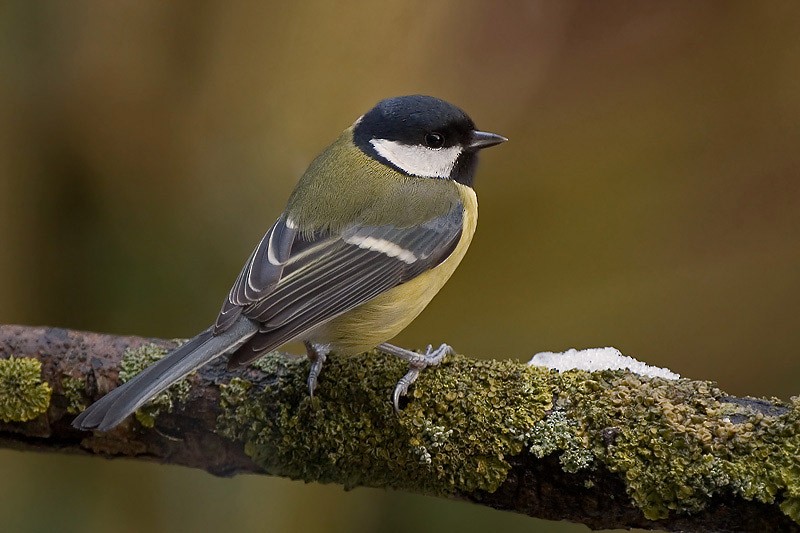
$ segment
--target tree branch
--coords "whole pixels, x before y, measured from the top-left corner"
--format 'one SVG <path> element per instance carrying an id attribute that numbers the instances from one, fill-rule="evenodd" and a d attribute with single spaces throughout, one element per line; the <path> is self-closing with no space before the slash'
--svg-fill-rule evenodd
<path id="1" fill-rule="evenodd" d="M 84 434 L 69 426 L 74 415 L 178 342 L 98 334 L 51 328 L 0 326 L 0 446 L 24 450 L 58 451 L 140 459 L 199 468 L 224 477 L 246 471 L 352 486 L 385 487 L 459 499 L 542 518 L 580 522 L 594 528 L 631 528 L 706 531 L 800 531 L 800 398 L 787 402 L 730 397 L 706 381 L 649 379 L 626 371 L 556 372 L 509 361 L 481 361 L 455 356 L 421 376 L 399 416 L 392 410 L 389 394 L 404 369 L 400 362 L 380 354 L 328 359 L 314 398 L 309 398 L 304 384 L 309 365 L 304 359 L 273 352 L 243 372 L 227 372 L 223 361 L 212 363 L 154 400 L 132 419 L 109 433 Z"/>

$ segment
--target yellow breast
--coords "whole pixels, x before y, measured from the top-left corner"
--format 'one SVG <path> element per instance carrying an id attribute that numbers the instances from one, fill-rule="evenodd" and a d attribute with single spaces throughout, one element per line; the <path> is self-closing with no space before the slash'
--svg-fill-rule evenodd
<path id="1" fill-rule="evenodd" d="M 348 355 L 362 353 L 395 336 L 415 319 L 448 280 L 462 260 L 472 240 L 477 225 L 477 198 L 472 188 L 456 183 L 464 208 L 464 224 L 460 239 L 450 256 L 434 268 L 380 295 L 366 303 L 336 318 L 317 330 L 314 335 L 314 341 L 332 344 L 337 353 Z"/>

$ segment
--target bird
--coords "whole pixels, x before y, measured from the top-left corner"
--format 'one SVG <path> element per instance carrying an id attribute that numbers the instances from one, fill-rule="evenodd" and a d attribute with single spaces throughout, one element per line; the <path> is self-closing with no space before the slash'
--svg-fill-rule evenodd
<path id="1" fill-rule="evenodd" d="M 470 117 L 461 108 L 435 97 L 417 94 L 383 99 L 353 123 L 309 165 L 291 194 L 285 209 L 255 247 L 230 290 L 214 323 L 120 386 L 103 396 L 73 420 L 75 429 L 109 431 L 167 387 L 217 357 L 228 356 L 228 369 L 238 369 L 288 342 L 302 340 L 311 364 L 306 386 L 313 396 L 326 357 L 356 355 L 374 349 L 407 360 L 408 370 L 395 386 L 391 399 L 394 409 L 424 368 L 438 364 L 453 350 L 446 344 L 417 353 L 388 342 L 417 317 L 455 271 L 471 243 L 477 224 L 477 199 L 473 186 L 479 150 L 508 141 L 501 135 L 478 130 Z"/>

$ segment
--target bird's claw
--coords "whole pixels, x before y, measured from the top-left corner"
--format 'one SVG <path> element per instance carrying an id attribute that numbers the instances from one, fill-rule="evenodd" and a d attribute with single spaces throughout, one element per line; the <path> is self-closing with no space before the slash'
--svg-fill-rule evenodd
<path id="1" fill-rule="evenodd" d="M 305 343 L 308 357 L 311 362 L 311 364 L 307 380 L 307 384 L 310 396 L 313 397 L 323 365 L 327 359 L 327 355 L 330 351 L 328 346 L 307 342 Z"/>
<path id="2" fill-rule="evenodd" d="M 424 354 L 420 354 L 409 351 L 410 356 L 400 355 L 409 361 L 409 369 L 405 375 L 400 379 L 396 385 L 392 395 L 393 405 L 396 412 L 400 412 L 399 402 L 401 397 L 407 395 L 408 389 L 418 378 L 422 370 L 430 366 L 435 366 L 441 363 L 444 358 L 449 354 L 453 353 L 453 349 L 448 344 L 443 344 L 434 351 L 432 345 L 428 345 Z"/>

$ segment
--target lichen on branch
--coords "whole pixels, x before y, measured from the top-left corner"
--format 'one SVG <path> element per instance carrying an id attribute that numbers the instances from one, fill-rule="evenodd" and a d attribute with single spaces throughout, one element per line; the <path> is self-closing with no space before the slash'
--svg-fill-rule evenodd
<path id="1" fill-rule="evenodd" d="M 32 358 L 20 358 L 12 356 L 6 359 L 0 359 L 0 419 L 4 422 L 27 422 L 46 412 L 49 405 L 52 391 L 48 383 L 42 382 L 40 361 Z"/>
<path id="2" fill-rule="evenodd" d="M 218 429 L 226 436 L 244 442 L 246 452 L 268 472 L 306 480 L 335 481 L 348 485 L 384 486 L 450 496 L 479 490 L 493 492 L 503 483 L 510 468 L 509 458 L 527 450 L 539 457 L 556 453 L 566 473 L 604 468 L 620 475 L 631 498 L 649 520 L 666 519 L 670 513 L 697 513 L 715 496 L 726 494 L 770 504 L 775 503 L 796 522 L 800 490 L 800 405 L 795 397 L 791 404 L 774 403 L 766 414 L 752 402 L 733 402 L 710 382 L 648 378 L 620 370 L 558 372 L 508 361 L 477 361 L 454 355 L 419 381 L 401 415 L 394 414 L 388 399 L 395 376 L 402 374 L 401 364 L 374 353 L 365 356 L 335 359 L 327 365 L 315 398 L 309 398 L 305 388 L 306 362 L 271 353 L 261 364 L 281 378 L 262 386 L 240 378 L 222 387 L 222 408 Z"/>
<path id="3" fill-rule="evenodd" d="M 308 362 L 303 358 L 273 352 L 246 369 L 230 372 L 222 360 L 212 362 L 110 432 L 83 433 L 69 425 L 76 413 L 176 346 L 177 342 L 106 335 L 49 328 L 0 326 L 0 446 L 90 453 L 99 455 L 134 457 L 201 468 L 215 474 L 266 473 L 341 485 L 384 487 L 462 499 L 543 518 L 578 521 L 595 528 L 638 527 L 704 531 L 777 530 L 800 531 L 800 400 L 737 398 L 725 394 L 711 382 L 644 377 L 627 370 L 557 371 L 510 361 L 480 361 L 456 355 L 422 374 L 397 414 L 389 396 L 405 366 L 395 358 L 375 352 L 353 357 L 329 357 L 313 399 L 306 390 Z"/>
<path id="4" fill-rule="evenodd" d="M 348 486 L 366 485 L 411 490 L 430 494 L 447 495 L 477 490 L 494 491 L 505 479 L 510 467 L 507 459 L 522 452 L 524 445 L 521 435 L 543 417 L 554 397 L 541 372 L 514 362 L 479 362 L 456 356 L 449 359 L 446 372 L 429 372 L 418 382 L 401 414 L 395 412 L 389 399 L 396 379 L 405 372 L 401 362 L 373 352 L 359 357 L 335 358 L 326 366 L 314 398 L 308 396 L 305 380 L 309 364 L 277 353 L 270 354 L 259 364 L 281 377 L 263 387 L 239 378 L 222 387 L 220 430 L 226 436 L 244 442 L 247 453 L 268 472 L 309 481 L 338 482 Z"/>

